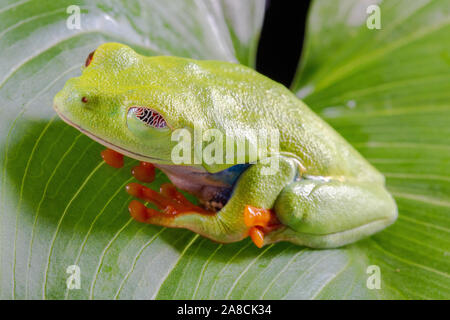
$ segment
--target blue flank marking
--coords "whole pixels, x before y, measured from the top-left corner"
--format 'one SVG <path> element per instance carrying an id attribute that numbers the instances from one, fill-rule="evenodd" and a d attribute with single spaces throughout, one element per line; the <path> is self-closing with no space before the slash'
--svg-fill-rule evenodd
<path id="1" fill-rule="evenodd" d="M 242 173 L 244 171 L 251 165 L 249 164 L 239 164 L 231 167 L 227 169 L 214 174 L 214 180 L 222 181 L 231 186 L 235 186 L 234 185 L 238 178 Z"/>

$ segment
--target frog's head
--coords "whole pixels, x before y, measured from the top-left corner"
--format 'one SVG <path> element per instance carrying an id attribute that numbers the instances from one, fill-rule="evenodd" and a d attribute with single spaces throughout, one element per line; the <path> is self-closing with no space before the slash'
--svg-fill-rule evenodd
<path id="1" fill-rule="evenodd" d="M 56 111 L 63 120 L 105 146 L 136 159 L 156 163 L 171 164 L 171 151 L 177 142 L 171 139 L 172 133 L 175 129 L 185 127 L 182 115 L 177 110 L 177 104 L 171 100 L 174 95 L 170 93 L 173 88 L 164 86 L 164 69 L 158 61 L 152 62 L 151 58 L 141 56 L 127 46 L 116 43 L 106 43 L 99 47 L 87 57 L 81 76 L 68 80 L 64 87 L 54 98 L 54 107 Z"/>
<path id="2" fill-rule="evenodd" d="M 203 166 L 208 172 L 217 172 L 236 164 L 246 162 L 250 157 L 246 154 L 238 160 L 228 161 L 209 163 L 205 160 L 200 164 L 198 154 L 209 142 L 201 139 L 205 137 L 196 133 L 212 129 L 222 134 L 223 149 L 227 134 L 231 134 L 236 144 L 248 138 L 248 144 L 256 145 L 256 139 L 246 137 L 249 128 L 265 128 L 266 122 L 258 118 L 260 114 L 248 106 L 258 103 L 252 90 L 268 91 L 274 85 L 262 76 L 239 64 L 216 61 L 200 61 L 184 58 L 165 56 L 148 57 L 140 55 L 128 46 L 116 43 L 107 43 L 100 46 L 88 56 L 81 76 L 67 81 L 66 86 L 54 97 L 54 108 L 63 120 L 102 144 L 121 153 L 139 160 L 162 164 L 180 164 L 172 159 L 172 150 L 183 157 L 186 147 L 177 149 L 180 140 L 186 141 L 190 139 L 190 159 L 185 165 Z M 189 135 L 186 139 L 186 131 L 181 135 L 178 129 L 188 130 Z M 203 144 L 199 149 L 199 143 Z"/>

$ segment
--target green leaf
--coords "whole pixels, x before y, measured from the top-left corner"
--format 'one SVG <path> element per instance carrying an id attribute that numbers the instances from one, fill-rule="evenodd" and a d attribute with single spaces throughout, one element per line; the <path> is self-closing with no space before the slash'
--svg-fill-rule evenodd
<path id="1" fill-rule="evenodd" d="M 353 17 L 364 16 L 368 3 L 315 1 L 309 18 L 306 48 L 298 77 L 293 86 L 311 106 L 336 128 L 387 176 L 389 189 L 395 194 L 401 217 L 392 227 L 367 240 L 336 250 L 312 250 L 284 243 L 258 249 L 249 240 L 227 245 L 219 245 L 185 230 L 169 229 L 141 224 L 131 220 L 125 208 L 130 200 L 123 188 L 131 180 L 130 169 L 136 162 L 128 159 L 123 169 L 117 170 L 102 164 L 99 154 L 103 147 L 61 122 L 51 108 L 52 98 L 68 78 L 76 76 L 88 53 L 105 41 L 125 42 L 144 54 L 165 54 L 234 61 L 252 65 L 264 6 L 262 1 L 223 0 L 219 1 L 81 1 L 81 30 L 68 30 L 66 25 L 68 1 L 0 1 L 0 163 L 2 168 L 0 215 L 0 298 L 64 299 L 233 298 L 450 298 L 449 253 L 449 159 L 449 42 L 443 41 L 449 33 L 449 8 L 445 1 L 385 1 L 382 5 L 382 30 L 367 30 L 364 18 L 358 25 Z M 81 289 L 66 290 L 67 267 L 74 264 L 80 267 Z M 381 290 L 369 290 L 366 285 L 369 265 L 381 266 Z M 154 183 L 155 187 L 168 179 L 160 174 Z"/>
<path id="2" fill-rule="evenodd" d="M 366 24 L 366 7 L 379 1 L 357 1 L 351 0 L 335 2 L 320 0 L 315 2 L 309 14 L 308 30 L 302 62 L 292 88 L 306 102 L 350 142 L 375 166 L 386 176 L 388 188 L 395 198 L 399 208 L 399 219 L 394 225 L 367 240 L 340 250 L 349 253 L 347 269 L 359 269 L 359 275 L 347 275 L 348 281 L 343 280 L 345 270 L 318 293 L 317 298 L 359 298 L 359 293 L 351 286 L 366 279 L 364 271 L 368 263 L 377 265 L 381 268 L 382 283 L 378 295 L 387 298 L 450 299 L 450 40 L 450 3 L 446 1 L 383 1 L 379 6 L 381 10 L 381 29 L 367 29 Z"/>

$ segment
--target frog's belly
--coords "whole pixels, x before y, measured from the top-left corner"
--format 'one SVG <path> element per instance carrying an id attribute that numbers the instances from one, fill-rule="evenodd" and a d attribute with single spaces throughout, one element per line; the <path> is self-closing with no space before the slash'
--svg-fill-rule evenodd
<path id="1" fill-rule="evenodd" d="M 218 173 L 210 173 L 201 168 L 187 166 L 165 165 L 155 164 L 155 166 L 165 173 L 176 187 L 182 190 L 190 193 L 197 197 L 201 204 L 203 204 L 207 209 L 211 209 L 217 211 L 223 207 L 231 196 L 234 185 L 240 175 L 249 165 L 245 164 L 241 165 L 236 165 Z"/>

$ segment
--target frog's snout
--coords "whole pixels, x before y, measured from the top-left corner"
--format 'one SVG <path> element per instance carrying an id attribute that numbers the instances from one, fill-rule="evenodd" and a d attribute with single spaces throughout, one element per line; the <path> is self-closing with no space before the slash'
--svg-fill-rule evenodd
<path id="1" fill-rule="evenodd" d="M 75 79 L 70 79 L 66 84 L 62 90 L 56 94 L 53 105 L 56 111 L 65 115 L 75 113 L 79 110 L 89 108 L 92 104 L 94 97 L 90 94 L 81 90 L 75 85 L 74 81 Z"/>

